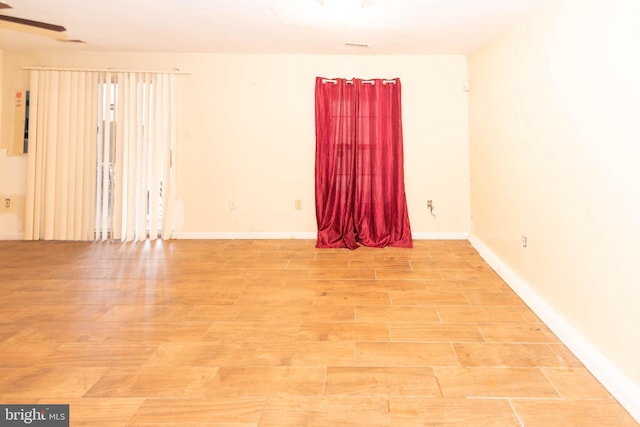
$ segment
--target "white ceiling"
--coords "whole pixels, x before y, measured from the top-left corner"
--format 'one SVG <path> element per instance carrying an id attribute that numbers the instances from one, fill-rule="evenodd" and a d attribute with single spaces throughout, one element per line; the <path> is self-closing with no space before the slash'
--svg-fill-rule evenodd
<path id="1" fill-rule="evenodd" d="M 63 25 L 68 29 L 62 37 L 84 40 L 85 44 L 63 43 L 51 39 L 51 33 L 41 31 L 35 34 L 18 25 L 0 22 L 0 49 L 64 49 L 100 51 L 266 53 L 339 53 L 362 54 L 469 53 L 540 4 L 548 0 L 365 0 L 365 5 L 346 16 L 339 15 L 321 4 L 322 0 L 2 0 L 14 8 L 1 10 L 0 14 Z M 347 47 L 344 42 L 367 43 L 369 47 Z"/>

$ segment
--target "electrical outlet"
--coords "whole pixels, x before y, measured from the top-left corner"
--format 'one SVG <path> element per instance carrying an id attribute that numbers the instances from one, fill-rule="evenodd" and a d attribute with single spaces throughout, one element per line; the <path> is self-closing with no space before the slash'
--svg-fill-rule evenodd
<path id="1" fill-rule="evenodd" d="M 296 199 L 295 202 L 295 210 L 302 210 L 302 200 L 298 199 Z"/>
<path id="2" fill-rule="evenodd" d="M 25 199 L 25 195 L 11 194 L 0 194 L 0 213 L 15 213 L 19 212 L 24 209 Z"/>
<path id="3" fill-rule="evenodd" d="M 522 243 L 522 247 L 525 248 L 527 247 L 527 237 L 524 235 L 522 235 L 521 239 Z"/>
<path id="4" fill-rule="evenodd" d="M 436 216 L 434 213 L 434 209 L 433 200 L 427 200 L 427 208 L 430 214 L 435 218 Z"/>

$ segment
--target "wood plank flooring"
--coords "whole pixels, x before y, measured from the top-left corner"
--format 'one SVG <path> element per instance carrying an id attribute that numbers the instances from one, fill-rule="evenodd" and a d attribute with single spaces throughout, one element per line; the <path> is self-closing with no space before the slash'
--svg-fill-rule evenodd
<path id="1" fill-rule="evenodd" d="M 416 241 L 413 249 L 320 250 L 309 240 L 145 241 L 137 244 L 60 242 L 0 242 L 0 403 L 70 403 L 71 426 L 160 426 L 183 425 L 223 427 L 354 426 L 634 426 L 638 425 L 465 241 Z"/>

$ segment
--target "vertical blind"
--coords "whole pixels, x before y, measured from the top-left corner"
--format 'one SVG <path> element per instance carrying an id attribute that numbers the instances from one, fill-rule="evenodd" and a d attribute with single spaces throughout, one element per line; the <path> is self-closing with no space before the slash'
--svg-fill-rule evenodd
<path id="1" fill-rule="evenodd" d="M 66 240 L 118 240 L 129 241 L 171 237 L 170 207 L 171 203 L 171 153 L 175 143 L 176 115 L 176 91 L 175 76 L 171 74 L 124 72 L 31 70 L 27 191 L 25 229 L 25 239 Z"/>

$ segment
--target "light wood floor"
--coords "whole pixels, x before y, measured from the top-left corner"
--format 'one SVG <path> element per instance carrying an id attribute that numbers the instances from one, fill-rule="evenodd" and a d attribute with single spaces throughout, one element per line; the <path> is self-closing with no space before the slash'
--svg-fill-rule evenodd
<path id="1" fill-rule="evenodd" d="M 313 240 L 258 241 L 177 241 L 131 244 L 109 243 L 0 242 L 0 403 L 70 403 L 71 426 L 126 426 L 194 425 L 226 427 L 351 426 L 616 426 L 638 425 L 490 268 L 466 241 L 416 241 L 414 249 L 315 250 Z"/>

